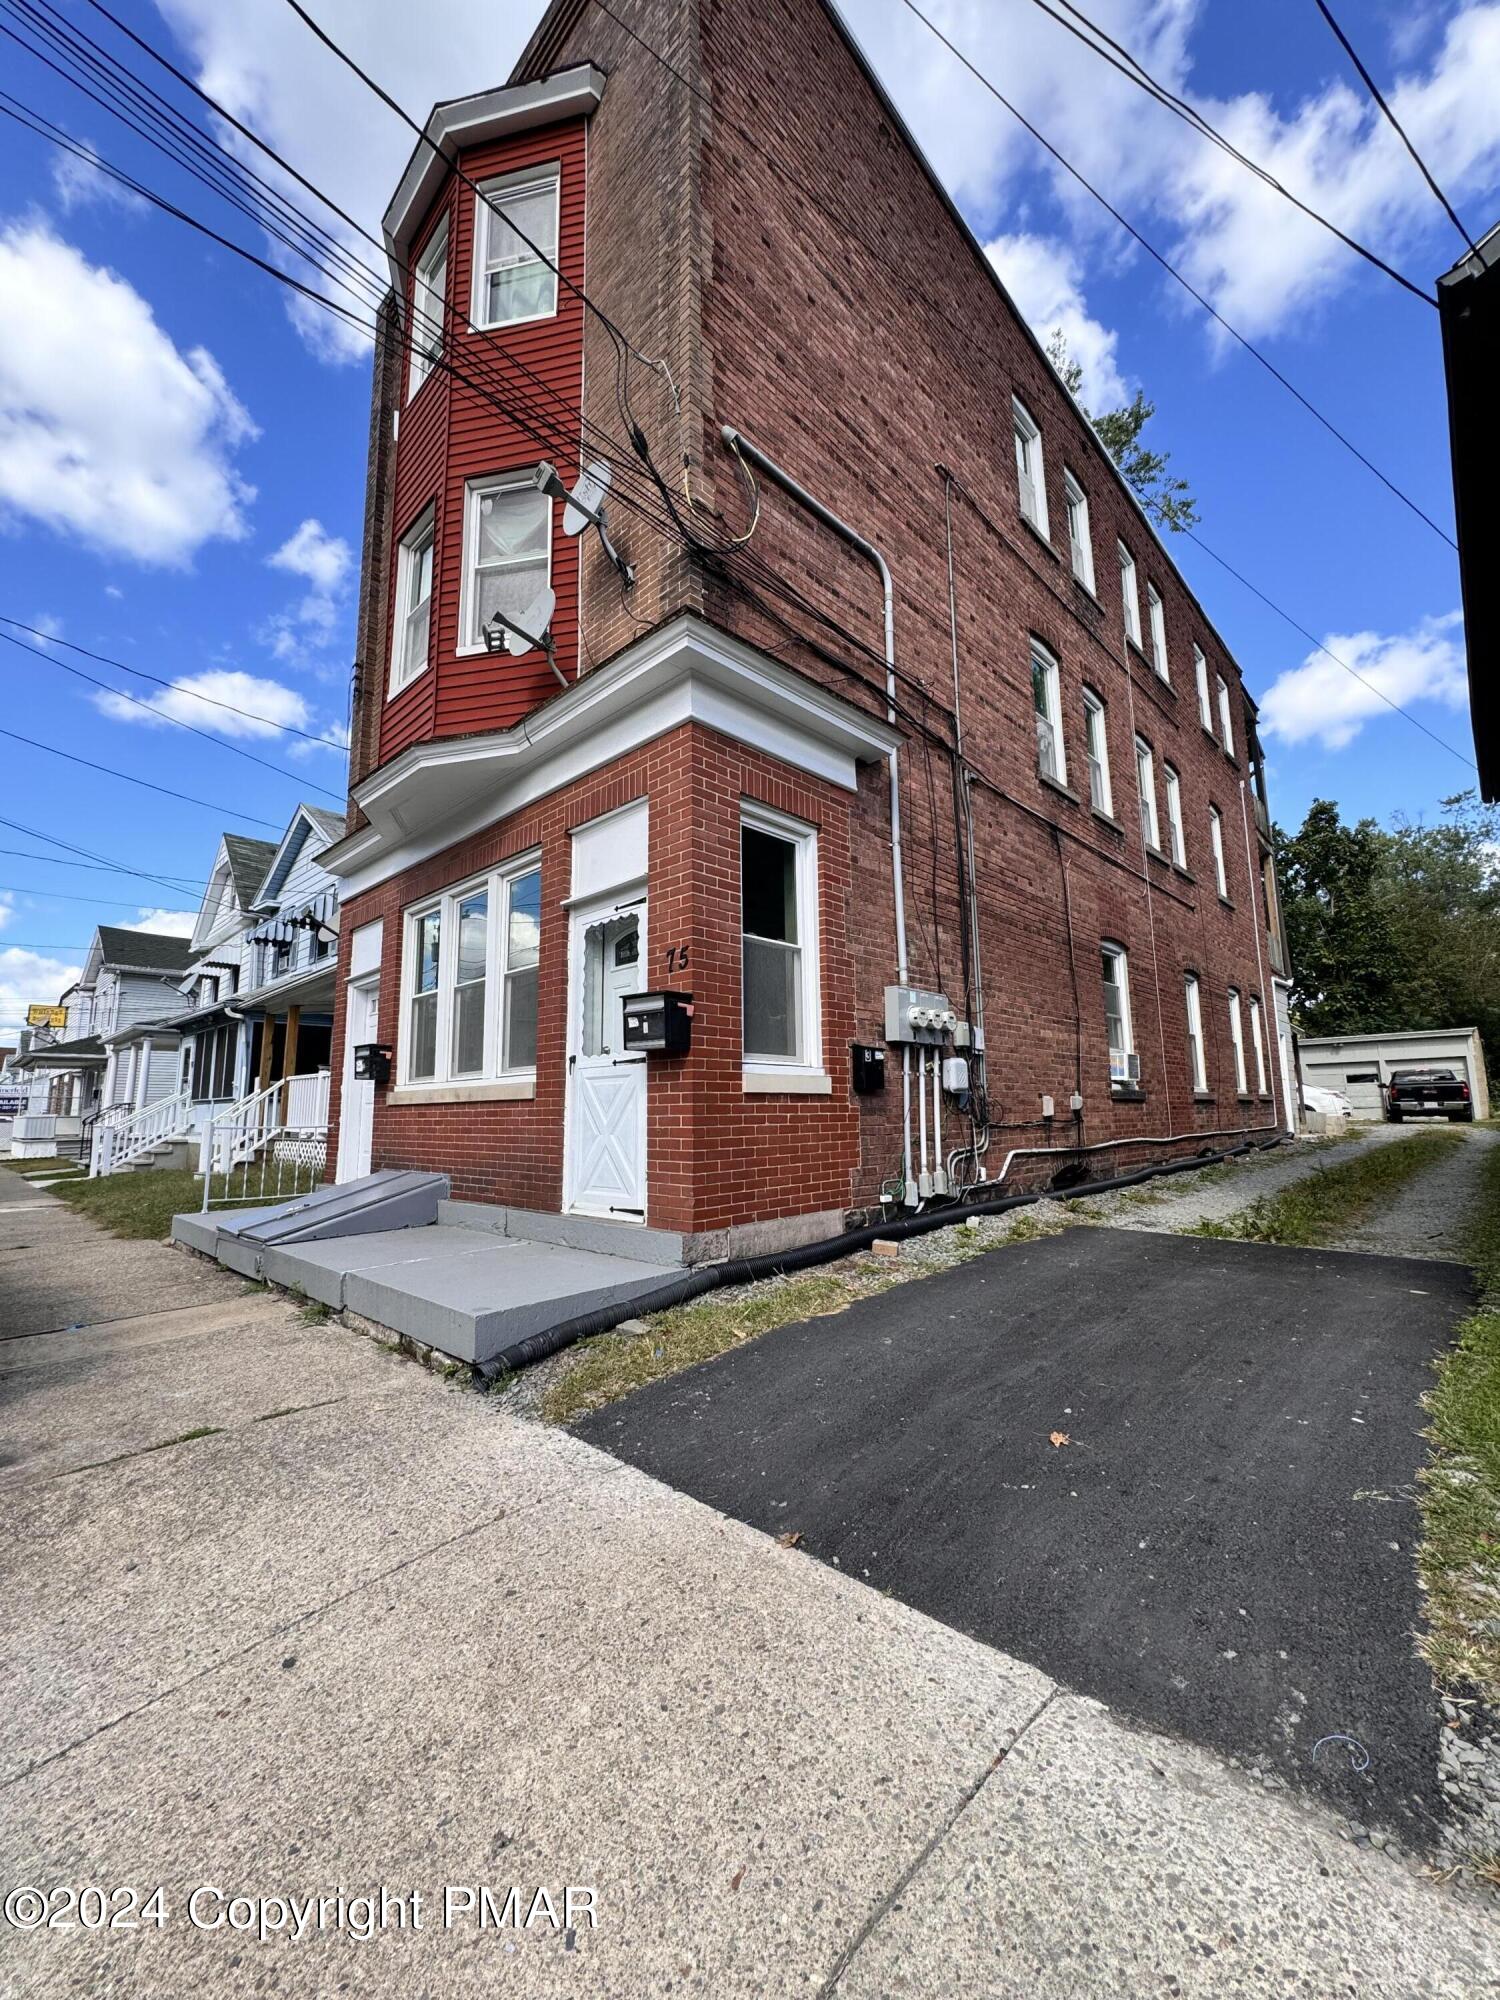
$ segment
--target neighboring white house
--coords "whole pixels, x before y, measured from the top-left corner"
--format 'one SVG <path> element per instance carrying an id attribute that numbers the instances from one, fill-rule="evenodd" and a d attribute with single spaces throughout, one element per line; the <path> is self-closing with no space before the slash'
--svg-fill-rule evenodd
<path id="1" fill-rule="evenodd" d="M 1483 1049 L 1475 1027 L 1458 1028 L 1298 1039 L 1298 1053 L 1302 1084 L 1340 1090 L 1350 1099 L 1355 1120 L 1380 1120 L 1384 1115 L 1383 1087 L 1395 1069 L 1430 1066 L 1447 1067 L 1469 1084 L 1476 1118 L 1489 1117 L 1489 1099 Z"/>

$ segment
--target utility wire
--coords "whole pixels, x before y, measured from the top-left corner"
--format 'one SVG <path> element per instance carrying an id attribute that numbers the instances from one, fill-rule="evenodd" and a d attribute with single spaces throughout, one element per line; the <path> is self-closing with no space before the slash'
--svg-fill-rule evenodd
<path id="1" fill-rule="evenodd" d="M 345 796 L 206 730 L 185 721 L 60 659 L 5 632 L 0 632 L 0 640 L 35 656 L 107 693 L 115 699 L 128 703 L 156 719 L 184 729 L 220 748 L 230 751 L 294 783 L 301 790 L 316 790 L 342 804 Z"/>
<path id="2" fill-rule="evenodd" d="M 1143 235 L 1076 166 L 1028 119 L 942 30 L 911 0 L 901 2 L 1006 111 L 1024 127 L 1060 166 L 1084 188 L 1163 270 L 1167 272 L 1232 339 L 1249 353 L 1296 401 L 1395 496 L 1455 551 L 1458 543 L 1351 440 L 1250 339 L 1239 332 L 1162 252 Z"/>
<path id="3" fill-rule="evenodd" d="M 1431 191 L 1460 235 L 1474 254 L 1479 254 L 1477 245 L 1438 183 L 1336 19 L 1325 0 L 1314 0 L 1319 11 L 1352 63 L 1372 98 L 1400 138 Z"/>
<path id="4" fill-rule="evenodd" d="M 93 850 L 79 846 L 49 832 L 0 815 L 0 824 L 30 837 L 42 839 L 52 845 L 95 862 L 105 862 L 109 858 Z M 118 872 L 129 874 L 170 889 L 177 894 L 186 893 L 181 883 L 156 872 L 118 865 Z"/>
<path id="5" fill-rule="evenodd" d="M 1195 106 L 1160 83 L 1135 56 L 1071 0 L 1059 0 L 1075 21 L 1069 21 L 1045 0 L 1032 0 L 1032 4 L 1140 89 L 1178 117 L 1343 244 L 1423 302 L 1435 308 L 1437 303 L 1432 293 L 1418 285 L 1293 192 L 1264 167 L 1233 144 Z"/>
<path id="6" fill-rule="evenodd" d="M 0 855 L 16 858 L 24 858 L 49 864 L 96 872 L 132 874 L 136 871 L 111 863 L 98 863 L 72 860 L 64 856 L 48 854 L 30 849 L 23 850 L 0 847 Z M 184 877 L 181 887 L 181 893 L 201 893 L 208 886 L 206 881 L 190 881 Z"/>
<path id="7" fill-rule="evenodd" d="M 104 774 L 189 804 L 201 807 L 218 814 L 228 811 L 229 817 L 279 830 L 279 823 L 267 821 L 259 817 L 224 808 L 220 803 L 201 799 L 61 749 L 56 746 L 0 727 L 0 736 Z"/>
<path id="8" fill-rule="evenodd" d="M 96 907 L 112 907 L 140 909 L 149 907 L 138 898 L 130 899 L 87 897 L 69 893 L 55 892 L 49 888 L 26 885 L 0 885 L 0 894 L 33 896 L 51 901 L 64 901 Z M 5 948 L 7 940 L 0 938 L 0 951 Z M 170 913 L 192 915 L 191 911 Z"/>

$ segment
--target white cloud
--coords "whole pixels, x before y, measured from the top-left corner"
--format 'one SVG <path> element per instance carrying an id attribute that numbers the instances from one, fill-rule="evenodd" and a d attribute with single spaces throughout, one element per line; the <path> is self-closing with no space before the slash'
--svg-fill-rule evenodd
<path id="1" fill-rule="evenodd" d="M 244 508 L 254 496 L 234 467 L 233 452 L 258 433 L 207 349 L 178 350 L 134 288 L 34 221 L 10 224 L 0 235 L 0 513 L 18 513 L 100 550 L 154 564 L 183 565 L 206 540 L 239 538 L 245 533 Z"/>
<path id="2" fill-rule="evenodd" d="M 31 622 L 33 629 L 29 635 L 42 650 L 53 651 L 52 641 L 61 637 L 64 629 L 63 620 L 55 614 L 43 612 L 35 614 Z"/>
<path id="3" fill-rule="evenodd" d="M 1081 401 L 1094 413 L 1116 408 L 1129 400 L 1129 392 L 1116 364 L 1117 333 L 1088 314 L 1082 288 L 1080 258 L 1066 243 L 1023 233 L 998 237 L 985 246 L 986 253 L 1023 316 L 1046 346 L 1054 330 L 1061 329 L 1069 356 L 1082 368 Z"/>
<path id="4" fill-rule="evenodd" d="M 82 969 L 81 965 L 60 960 L 20 947 L 0 948 L 0 1035 L 9 1043 L 24 1024 L 27 1006 L 36 1003 L 55 1005 L 61 993 L 77 981 Z"/>
<path id="5" fill-rule="evenodd" d="M 119 721 L 158 727 L 173 719 L 232 738 L 278 739 L 285 728 L 306 729 L 309 723 L 309 709 L 303 695 L 279 682 L 230 669 L 213 669 L 176 679 L 168 689 L 130 701 L 111 691 L 98 693 L 92 699 L 101 712 Z"/>
<path id="6" fill-rule="evenodd" d="M 147 932 L 179 938 L 190 938 L 196 925 L 196 911 L 175 911 L 159 908 L 141 908 L 135 921 L 117 926 L 126 930 Z"/>
<path id="7" fill-rule="evenodd" d="M 343 538 L 329 534 L 315 517 L 303 520 L 294 533 L 267 559 L 270 566 L 302 576 L 322 595 L 333 595 L 347 578 L 352 561 L 349 545 Z"/>
<path id="8" fill-rule="evenodd" d="M 0 892 L 0 930 L 5 929 L 16 915 L 16 909 L 12 895 L 7 892 Z"/>
<path id="9" fill-rule="evenodd" d="M 313 587 L 296 605 L 271 617 L 260 636 L 277 660 L 294 665 L 315 664 L 318 653 L 331 642 L 339 625 L 339 605 L 354 561 L 346 540 L 329 533 L 316 518 L 309 518 L 266 560 L 270 566 L 304 577 Z"/>
<path id="10" fill-rule="evenodd" d="M 1301 665 L 1280 675 L 1260 700 L 1261 729 L 1294 744 L 1314 740 L 1330 751 L 1348 746 L 1369 719 L 1391 714 L 1390 701 L 1405 707 L 1427 699 L 1461 711 L 1468 701 L 1461 614 L 1456 611 L 1423 620 L 1410 632 L 1390 636 L 1369 632 L 1329 635 L 1323 643 L 1354 672 L 1347 672 L 1325 653 L 1313 652 Z"/>
<path id="11" fill-rule="evenodd" d="M 150 206 L 142 197 L 100 169 L 96 149 L 86 138 L 74 141 L 81 150 L 77 154 L 59 150 L 53 156 L 51 172 L 54 188 L 65 213 L 87 205 L 111 206 L 131 214 L 146 214 Z"/>
<path id="12" fill-rule="evenodd" d="M 289 756 L 300 759 L 314 755 L 322 751 L 332 751 L 342 756 L 347 754 L 350 738 L 349 730 L 346 723 L 335 721 L 329 723 L 321 732 L 316 742 L 298 739 L 289 747 Z"/>

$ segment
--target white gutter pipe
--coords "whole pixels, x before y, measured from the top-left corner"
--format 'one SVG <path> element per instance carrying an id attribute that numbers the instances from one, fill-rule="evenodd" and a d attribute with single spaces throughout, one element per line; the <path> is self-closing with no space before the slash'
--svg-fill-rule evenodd
<path id="1" fill-rule="evenodd" d="M 888 722 L 896 722 L 896 691 L 893 586 L 889 567 L 881 551 L 817 498 L 733 426 L 723 424 L 720 435 L 727 447 L 755 465 L 815 518 L 878 569 L 883 593 L 883 628 Z M 888 756 L 894 920 L 898 984 L 910 983 L 904 901 L 898 750 L 893 745 Z M 903 1139 L 904 1201 L 914 1206 L 918 1197 L 912 1169 L 910 1045 L 903 1043 Z"/>

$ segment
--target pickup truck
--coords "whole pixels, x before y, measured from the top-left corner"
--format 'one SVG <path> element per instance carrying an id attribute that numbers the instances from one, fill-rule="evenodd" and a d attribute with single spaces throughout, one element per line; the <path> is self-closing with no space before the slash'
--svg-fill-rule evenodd
<path id="1" fill-rule="evenodd" d="M 1446 1116 L 1451 1122 L 1472 1121 L 1474 1114 L 1470 1086 L 1450 1068 L 1432 1067 L 1393 1070 L 1385 1093 L 1387 1121 L 1398 1122 L 1409 1116 Z"/>

